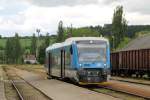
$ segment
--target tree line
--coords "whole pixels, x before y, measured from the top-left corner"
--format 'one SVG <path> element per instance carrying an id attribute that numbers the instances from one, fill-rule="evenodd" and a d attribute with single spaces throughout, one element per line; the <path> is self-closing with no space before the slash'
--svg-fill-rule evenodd
<path id="1" fill-rule="evenodd" d="M 38 62 L 42 64 L 44 63 L 45 55 L 45 51 L 46 47 L 48 47 L 50 42 L 49 40 L 49 36 L 47 35 L 49 35 L 47 32 L 46 36 L 44 36 L 42 37 L 43 41 L 39 47 L 37 47 L 37 38 L 34 33 L 33 36 L 31 38 L 30 50 L 29 51 L 25 51 L 28 49 L 22 47 L 21 43 L 20 42 L 21 36 L 20 38 L 17 32 L 14 37 L 11 37 L 7 38 L 6 43 L 4 50 L 0 50 L 2 51 L 0 53 L 4 55 L 0 56 L 1 59 L 6 60 L 2 63 L 13 64 L 20 64 L 24 63 L 23 61 L 23 57 L 27 55 L 33 55 L 37 58 Z M 38 49 L 40 50 L 37 52 L 36 51 Z M 37 54 L 35 53 L 39 53 Z"/>
<path id="2" fill-rule="evenodd" d="M 34 33 L 32 37 L 18 37 L 20 36 L 16 33 L 14 37 L 5 38 L 7 39 L 6 44 L 3 51 L 0 50 L 0 54 L 4 54 L 0 56 L 0 59 L 4 59 L 6 64 L 7 63 L 10 64 L 23 63 L 23 55 L 27 55 L 32 54 L 30 55 L 35 55 L 39 63 L 43 64 L 45 59 L 45 49 L 51 44 L 57 42 L 61 42 L 70 37 L 86 37 L 91 36 L 98 37 L 102 36 L 108 38 L 110 42 L 111 48 L 111 50 L 115 50 L 126 37 L 130 38 L 134 38 L 136 34 L 134 33 L 141 31 L 150 30 L 150 25 L 136 25 L 128 26 L 127 24 L 127 20 L 125 19 L 125 15 L 122 6 L 117 6 L 114 12 L 111 24 L 106 24 L 103 26 L 98 25 L 96 26 L 92 26 L 76 28 L 72 28 L 72 23 L 70 27 L 64 27 L 63 25 L 63 21 L 60 21 L 58 24 L 58 30 L 56 35 L 50 35 L 49 37 L 49 33 L 46 33 L 46 37 L 41 35 L 37 37 Z M 21 42 L 20 44 L 20 39 L 31 39 L 31 42 L 29 46 L 22 47 Z M 40 32 L 39 28 L 36 32 Z M 42 40 L 44 42 L 38 42 Z"/>
<path id="3" fill-rule="evenodd" d="M 124 16 L 123 10 L 123 6 L 117 6 L 115 10 L 114 11 L 112 22 L 113 23 L 106 26 L 108 27 L 109 25 L 110 30 L 108 31 L 112 34 L 104 34 L 103 31 L 104 33 L 103 27 L 99 26 L 94 27 L 90 26 L 92 27 L 85 27 L 78 29 L 63 28 L 63 24 L 62 21 L 60 21 L 58 29 L 58 32 L 57 41 L 60 42 L 67 38 L 68 37 L 73 36 L 71 37 L 78 36 L 93 36 L 97 37 L 101 36 L 106 37 L 110 40 L 111 44 L 111 48 L 114 49 L 116 49 L 121 41 L 123 41 L 124 37 L 126 37 L 127 24 L 127 22 Z"/>
<path id="4" fill-rule="evenodd" d="M 102 36 L 108 38 L 110 42 L 111 50 L 115 50 L 120 47 L 121 44 L 123 44 L 127 43 L 127 39 L 128 41 L 134 38 L 136 38 L 138 32 L 145 31 L 150 31 L 150 25 L 128 25 L 128 21 L 125 19 L 125 15 L 123 10 L 123 6 L 117 6 L 113 14 L 112 23 L 108 24 L 104 24 L 104 26 L 96 25 L 98 26 L 91 26 L 76 28 L 68 27 L 62 28 L 63 30 L 61 34 L 60 35 L 60 40 L 63 41 L 67 38 L 70 37 L 76 37 L 91 36 L 98 37 Z M 58 34 L 59 36 L 59 33 Z M 125 43 L 122 43 L 123 42 Z"/>

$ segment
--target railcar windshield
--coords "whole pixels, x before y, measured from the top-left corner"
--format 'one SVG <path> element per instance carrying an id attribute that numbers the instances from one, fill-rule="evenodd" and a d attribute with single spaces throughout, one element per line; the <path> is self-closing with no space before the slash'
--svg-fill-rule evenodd
<path id="1" fill-rule="evenodd" d="M 80 63 L 85 62 L 104 62 L 105 64 L 106 60 L 106 49 L 107 45 L 106 47 L 106 42 L 92 41 L 85 41 L 87 42 L 83 41 L 85 42 L 78 42 L 77 46 L 78 50 L 79 61 Z"/>

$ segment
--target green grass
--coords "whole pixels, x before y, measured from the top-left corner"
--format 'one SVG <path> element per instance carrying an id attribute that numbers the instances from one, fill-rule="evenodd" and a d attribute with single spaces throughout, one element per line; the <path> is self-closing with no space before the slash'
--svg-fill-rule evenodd
<path id="1" fill-rule="evenodd" d="M 27 38 L 25 39 L 24 38 L 20 39 L 21 46 L 24 48 L 26 47 L 30 47 L 31 45 L 31 38 Z M 5 38 L 1 39 L 0 40 L 0 48 L 5 48 L 6 43 L 7 39 L 3 39 Z M 42 39 L 40 39 L 39 45 L 43 45 L 41 44 L 45 41 Z M 50 39 L 50 43 L 54 41 L 54 39 Z"/>
<path id="2" fill-rule="evenodd" d="M 131 39 L 127 37 L 126 37 L 122 40 L 124 41 L 120 41 L 122 42 L 118 45 L 117 50 L 118 50 L 126 46 L 132 39 Z"/>
<path id="3" fill-rule="evenodd" d="M 29 47 L 31 43 L 31 39 L 20 39 L 20 42 L 23 48 L 25 47 Z"/>
<path id="4" fill-rule="evenodd" d="M 20 40 L 22 47 L 26 47 L 30 46 L 31 42 L 31 39 L 20 39 Z M 4 48 L 6 44 L 7 39 L 0 39 L 0 47 L 3 47 Z"/>
<path id="5" fill-rule="evenodd" d="M 0 39 L 0 47 L 5 47 L 6 41 L 6 39 Z"/>

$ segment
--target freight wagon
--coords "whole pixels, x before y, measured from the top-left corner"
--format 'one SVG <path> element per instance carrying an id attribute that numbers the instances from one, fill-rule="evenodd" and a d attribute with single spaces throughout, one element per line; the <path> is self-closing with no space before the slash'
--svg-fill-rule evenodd
<path id="1" fill-rule="evenodd" d="M 136 50 L 120 51 L 111 53 L 111 63 L 112 75 L 117 75 L 132 76 L 134 74 L 141 77 L 146 74 L 150 77 L 150 49 L 138 49 L 140 50 Z"/>
<path id="2" fill-rule="evenodd" d="M 45 67 L 49 77 L 51 78 L 56 77 L 61 78 L 59 79 L 64 79 L 68 78 L 73 81 L 80 84 L 98 84 L 98 83 L 107 81 L 107 80 L 110 76 L 110 57 L 109 44 L 108 40 L 102 37 L 73 37 L 75 38 L 70 38 L 68 39 L 64 42 L 60 43 L 56 43 L 50 46 L 46 49 L 46 62 Z"/>

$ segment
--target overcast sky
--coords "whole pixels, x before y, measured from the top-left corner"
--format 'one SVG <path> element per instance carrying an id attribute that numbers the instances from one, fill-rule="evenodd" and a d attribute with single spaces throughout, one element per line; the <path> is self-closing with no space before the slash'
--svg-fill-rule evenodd
<path id="1" fill-rule="evenodd" d="M 56 34 L 57 30 L 58 23 L 61 19 L 63 22 L 65 27 L 70 26 L 71 22 L 73 25 L 73 27 L 80 27 L 94 25 L 92 26 L 98 25 L 102 25 L 107 23 L 111 23 L 112 19 L 113 12 L 116 6 L 119 5 L 123 5 L 124 9 L 125 17 L 130 25 L 133 24 L 150 24 L 150 0 L 0 0 L 0 35 L 5 36 L 13 36 L 15 32 L 18 32 L 20 36 L 31 35 L 34 33 L 36 28 L 40 28 L 42 33 L 44 33 L 48 32 L 51 34 Z"/>

